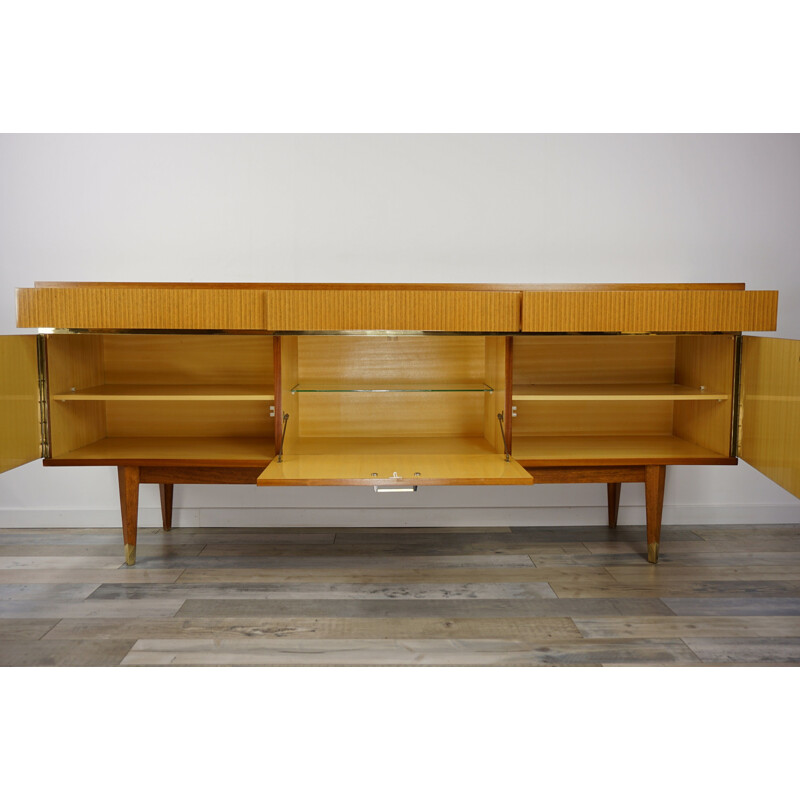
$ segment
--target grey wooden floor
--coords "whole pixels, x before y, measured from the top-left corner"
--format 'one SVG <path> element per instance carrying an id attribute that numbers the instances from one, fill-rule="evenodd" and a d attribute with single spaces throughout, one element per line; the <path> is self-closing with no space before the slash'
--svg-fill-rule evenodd
<path id="1" fill-rule="evenodd" d="M 660 565 L 647 564 L 643 528 L 607 528 L 313 529 L 212 529 L 140 530 L 136 567 L 125 567 L 119 530 L 0 530 L 0 666 L 176 665 L 771 665 L 800 663 L 800 525 L 672 527 L 663 530 Z"/>

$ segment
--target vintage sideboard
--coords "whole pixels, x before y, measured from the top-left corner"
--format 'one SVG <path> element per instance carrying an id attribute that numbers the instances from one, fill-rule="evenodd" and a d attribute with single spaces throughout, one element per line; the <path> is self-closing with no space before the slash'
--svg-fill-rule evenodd
<path id="1" fill-rule="evenodd" d="M 110 465 L 118 468 L 125 560 L 135 564 L 139 484 L 160 484 L 164 529 L 171 528 L 173 484 L 256 484 L 262 487 L 336 485 L 372 487 L 376 491 L 417 491 L 417 487 L 591 482 L 608 484 L 608 525 L 615 526 L 622 482 L 645 484 L 648 560 L 657 562 L 666 466 L 681 464 L 736 464 L 739 456 L 796 496 L 800 496 L 800 341 L 742 336 L 742 331 L 776 330 L 777 291 L 745 291 L 744 284 L 504 285 L 39 283 L 17 291 L 17 327 L 40 329 L 38 334 L 0 337 L 2 372 L 0 472 L 42 457 L 46 466 Z"/>

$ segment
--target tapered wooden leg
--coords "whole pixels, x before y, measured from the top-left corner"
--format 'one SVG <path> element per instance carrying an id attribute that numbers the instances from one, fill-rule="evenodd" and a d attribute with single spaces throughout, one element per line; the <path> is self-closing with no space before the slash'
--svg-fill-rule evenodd
<path id="1" fill-rule="evenodd" d="M 659 553 L 661 525 L 666 469 L 663 465 L 645 466 L 645 485 L 648 561 L 657 564 Z"/>
<path id="2" fill-rule="evenodd" d="M 173 494 L 174 484 L 164 483 L 159 484 L 161 505 L 163 530 L 168 531 L 171 529 L 172 525 Z"/>
<path id="3" fill-rule="evenodd" d="M 139 466 L 118 466 L 118 474 L 124 547 L 126 564 L 131 565 L 135 563 L 137 533 L 139 484 Z"/>
<path id="4" fill-rule="evenodd" d="M 620 498 L 621 483 L 607 483 L 608 497 L 608 524 L 610 528 L 614 528 L 617 526 L 617 522 Z"/>

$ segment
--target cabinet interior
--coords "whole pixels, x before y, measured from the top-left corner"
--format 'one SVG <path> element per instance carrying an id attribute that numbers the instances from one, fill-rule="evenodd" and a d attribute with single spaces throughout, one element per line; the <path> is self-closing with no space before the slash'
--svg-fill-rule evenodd
<path id="1" fill-rule="evenodd" d="M 270 417 L 270 406 L 274 404 L 272 337 L 250 335 L 65 334 L 48 337 L 48 374 L 51 458 L 203 458 L 262 463 L 274 454 L 274 419 Z"/>
<path id="2" fill-rule="evenodd" d="M 513 422 L 512 455 L 526 465 L 580 462 L 610 458 L 703 460 L 730 456 L 736 339 L 731 335 L 660 335 L 560 336 L 515 336 L 513 346 L 513 402 L 517 412 Z"/>
<path id="3" fill-rule="evenodd" d="M 524 336 L 429 335 L 369 335 L 53 334 L 48 337 L 50 457 L 87 461 L 109 459 L 182 459 L 264 465 L 280 448 L 271 406 L 288 415 L 283 440 L 283 454 L 335 456 L 426 454 L 458 457 L 505 453 L 499 413 L 515 459 L 527 466 L 658 460 L 676 463 L 703 463 L 731 456 L 736 339 L 734 335 L 542 335 Z M 517 412 L 513 420 L 506 417 L 507 392 Z M 279 371 L 280 403 L 275 402 L 275 367 Z"/>
<path id="4" fill-rule="evenodd" d="M 462 336 L 358 336 L 315 335 L 281 337 L 281 361 L 282 413 L 289 414 L 284 442 L 285 454 L 378 454 L 429 453 L 472 454 L 504 452 L 497 414 L 503 411 L 505 400 L 505 337 Z"/>

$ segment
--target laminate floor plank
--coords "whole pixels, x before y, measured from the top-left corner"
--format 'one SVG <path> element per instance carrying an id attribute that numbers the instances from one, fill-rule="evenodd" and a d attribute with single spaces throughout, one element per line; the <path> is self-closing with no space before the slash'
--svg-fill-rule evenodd
<path id="1" fill-rule="evenodd" d="M 99 588 L 100 584 L 73 583 L 21 583 L 0 585 L 0 604 L 6 601 L 17 602 L 51 602 L 55 603 L 84 600 Z"/>
<path id="2" fill-rule="evenodd" d="M 467 568 L 451 567 L 428 569 L 377 568 L 338 569 L 330 568 L 284 569 L 255 570 L 251 569 L 221 569 L 217 570 L 185 569 L 177 582 L 210 584 L 219 583 L 275 583 L 279 582 L 300 583 L 304 582 L 349 583 L 470 583 L 545 582 L 560 580 L 577 583 L 615 582 L 603 568 L 570 568 L 534 569 L 531 561 L 526 567 L 477 567 Z"/>
<path id="3" fill-rule="evenodd" d="M 272 640 L 222 640 L 209 638 L 192 640 L 176 639 L 144 639 L 137 641 L 121 663 L 132 666 L 157 665 L 189 666 L 230 665 L 321 666 L 358 665 L 429 666 L 478 666 L 579 665 L 656 660 L 667 663 L 697 663 L 698 657 L 679 639 L 614 642 L 515 642 L 491 639 L 356 639 L 328 639 L 280 641 Z"/>
<path id="4" fill-rule="evenodd" d="M 44 636 L 55 627 L 60 620 L 56 619 L 0 619 L 0 640 L 14 639 L 33 640 L 38 640 Z M 0 650 L 4 645 L 0 643 Z"/>
<path id="5" fill-rule="evenodd" d="M 293 600 L 189 599 L 184 602 L 177 615 L 193 617 L 240 617 L 244 616 L 283 617 L 325 616 L 336 617 L 493 617 L 641 615 L 674 614 L 659 598 L 623 599 L 606 599 L 458 600 Z"/>
<path id="6" fill-rule="evenodd" d="M 511 530 L 514 534 L 530 537 L 531 541 L 538 542 L 558 543 L 579 542 L 585 543 L 610 541 L 615 542 L 626 541 L 641 542 L 642 528 L 638 526 L 619 526 L 611 530 L 606 526 L 556 527 L 551 528 L 519 527 L 512 526 Z M 662 546 L 668 542 L 679 541 L 702 541 L 701 537 L 696 531 L 697 527 L 679 526 L 663 526 L 662 531 Z"/>
<path id="7" fill-rule="evenodd" d="M 580 542 L 550 543 L 537 543 L 523 540 L 499 542 L 477 540 L 465 543 L 456 542 L 443 536 L 439 540 L 421 541 L 407 541 L 385 537 L 378 541 L 324 544 L 326 545 L 294 545 L 254 542 L 248 546 L 237 549 L 228 543 L 209 544 L 202 552 L 200 557 L 227 557 L 258 558 L 288 556 L 331 557 L 408 557 L 514 555 L 541 554 L 587 554 L 586 547 Z"/>
<path id="8" fill-rule="evenodd" d="M 763 663 L 776 662 L 800 664 L 800 635 L 792 637 L 760 637 L 756 638 L 686 637 L 683 640 L 687 645 L 701 660 L 719 663 L 727 661 Z"/>
<path id="9" fill-rule="evenodd" d="M 800 616 L 674 616 L 656 616 L 652 617 L 589 618 L 573 617 L 573 622 L 584 638 L 664 638 L 709 637 L 736 638 L 745 637 L 756 638 L 787 637 L 800 636 Z"/>
<path id="10" fill-rule="evenodd" d="M 232 618 L 74 619 L 63 619 L 47 630 L 45 639 L 218 639 L 247 638 L 338 639 L 377 639 L 466 638 L 525 640 L 579 640 L 583 638 L 571 619 L 567 617 L 474 618 L 407 618 L 329 617 L 267 618 Z"/>
<path id="11" fill-rule="evenodd" d="M 210 544 L 234 541 L 246 542 L 317 544 L 332 543 L 336 536 L 334 529 L 266 528 L 176 528 L 169 531 L 139 527 L 138 539 L 145 543 L 155 543 L 162 540 L 177 544 Z M 121 540 L 121 532 L 117 529 L 0 529 L 0 545 L 29 544 L 47 543 L 52 545 L 99 544 L 112 544 Z"/>
<path id="12" fill-rule="evenodd" d="M 784 535 L 800 536 L 800 523 L 785 523 L 779 524 L 749 525 L 745 524 L 721 524 L 702 526 L 688 526 L 694 531 L 698 533 L 702 538 L 724 536 L 732 534 L 738 534 L 748 536 L 752 536 L 755 530 L 759 536 L 767 536 L 775 534 Z"/>
<path id="13" fill-rule="evenodd" d="M 715 637 L 730 638 L 751 637 L 800 636 L 800 617 L 719 617 L 600 617 L 573 617 L 572 621 L 585 639 L 673 639 L 691 637 Z"/>
<path id="14" fill-rule="evenodd" d="M 57 569 L 62 570 L 87 569 L 112 569 L 117 568 L 125 562 L 121 552 L 118 558 L 99 556 L 10 556 L 0 557 L 0 570 L 9 570 L 13 569 L 28 570 Z"/>
<path id="15" fill-rule="evenodd" d="M 583 584 L 576 585 L 566 582 L 554 581 L 550 583 L 558 598 L 597 597 L 683 597 L 690 596 L 699 598 L 707 596 L 748 597 L 764 596 L 769 597 L 800 597 L 800 581 L 738 581 L 657 581 L 648 585 L 639 583 Z"/>
<path id="16" fill-rule="evenodd" d="M 764 541 L 759 540 L 758 536 L 751 535 L 749 539 L 741 539 L 732 543 L 716 540 L 710 537 L 700 541 L 678 541 L 670 543 L 669 548 L 670 554 L 703 553 L 780 553 L 787 552 L 792 553 L 800 550 L 800 543 L 792 537 L 785 536 L 778 539 L 769 538 Z M 608 541 L 604 542 L 589 542 L 583 544 L 591 554 L 635 553 L 646 555 L 647 550 L 646 543 L 641 541 Z"/>
<path id="17" fill-rule="evenodd" d="M 511 567 L 533 569 L 534 565 L 528 554 L 515 555 L 497 554 L 473 555 L 430 555 L 426 556 L 380 555 L 290 556 L 260 557 L 230 556 L 164 559 L 137 559 L 137 563 L 130 571 L 142 569 L 167 569 L 204 570 L 218 572 L 230 570 L 326 569 L 361 569 L 384 568 L 393 569 Z"/>
<path id="18" fill-rule="evenodd" d="M 26 601 L 5 601 L 0 604 L 0 618 L 8 619 L 23 618 L 49 618 L 116 617 L 142 617 L 175 616 L 182 604 L 181 599 L 161 598 L 154 600 L 86 600 L 74 602 L 53 602 L 40 600 Z"/>
<path id="19" fill-rule="evenodd" d="M 96 584 L 119 583 L 175 583 L 184 571 L 180 569 L 166 569 L 162 570 L 130 569 L 119 565 L 115 568 L 101 569 L 72 569 L 67 572 L 61 569 L 14 569 L 0 570 L 0 585 L 13 584 L 25 584 L 34 581 L 38 584 L 54 583 L 61 584 L 67 579 L 76 583 L 92 583 Z"/>
<path id="20" fill-rule="evenodd" d="M 7 667 L 57 666 L 76 667 L 101 666 L 119 666 L 135 642 L 120 640 L 94 641 L 39 641 L 11 641 L 3 642 L 0 648 L 0 666 Z"/>
<path id="21" fill-rule="evenodd" d="M 394 584 L 376 583 L 344 583 L 340 584 L 320 582 L 284 583 L 219 583 L 210 585 L 185 583 L 157 584 L 110 584 L 97 587 L 89 596 L 94 600 L 175 598 L 195 599 L 328 600 L 468 600 L 476 599 L 499 600 L 507 599 L 556 598 L 555 594 L 547 582 L 503 583 L 452 583 L 442 584 L 420 583 L 398 583 Z"/>
<path id="22" fill-rule="evenodd" d="M 650 566 L 643 570 L 639 567 L 623 566 L 605 568 L 606 572 L 622 583 L 648 585 L 659 583 L 711 580 L 718 581 L 741 581 L 800 580 L 800 565 L 755 565 L 702 567 L 669 563 Z"/>
<path id="23" fill-rule="evenodd" d="M 788 552 L 756 553 L 750 552 L 732 553 L 728 552 L 682 553 L 665 553 L 661 550 L 658 567 L 675 565 L 688 566 L 707 566 L 711 567 L 756 565 L 771 566 L 800 565 L 800 552 Z M 601 566 L 609 568 L 624 566 L 641 566 L 645 568 L 649 567 L 644 550 L 640 553 L 584 554 L 530 554 L 535 566 L 540 567 L 571 566 Z"/>
<path id="24" fill-rule="evenodd" d="M 792 597 L 775 598 L 765 597 L 703 597 L 699 598 L 689 597 L 679 597 L 677 598 L 665 598 L 662 603 L 678 616 L 721 616 L 725 615 L 738 616 L 800 616 L 800 598 Z"/>
<path id="25" fill-rule="evenodd" d="M 119 561 L 124 560 L 120 555 L 124 550 L 121 535 L 118 541 L 112 544 L 85 545 L 81 544 L 55 546 L 43 544 L 0 545 L 0 557 L 19 557 L 36 556 L 60 558 L 67 557 L 105 557 Z M 137 543 L 137 557 L 158 557 L 162 558 L 199 556 L 205 546 L 199 543 L 178 545 L 167 542 L 157 544 Z"/>

